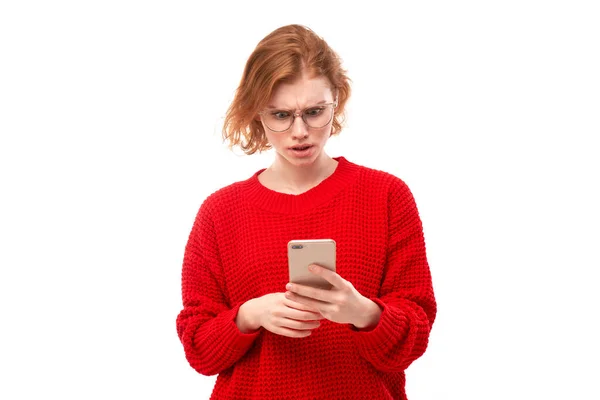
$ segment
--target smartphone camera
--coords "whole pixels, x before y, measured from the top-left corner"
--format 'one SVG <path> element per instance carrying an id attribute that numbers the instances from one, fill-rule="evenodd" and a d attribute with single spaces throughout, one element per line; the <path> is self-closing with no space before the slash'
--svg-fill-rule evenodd
<path id="1" fill-rule="evenodd" d="M 303 247 L 304 246 L 300 244 L 296 244 L 291 246 L 293 250 L 294 249 L 302 249 Z"/>

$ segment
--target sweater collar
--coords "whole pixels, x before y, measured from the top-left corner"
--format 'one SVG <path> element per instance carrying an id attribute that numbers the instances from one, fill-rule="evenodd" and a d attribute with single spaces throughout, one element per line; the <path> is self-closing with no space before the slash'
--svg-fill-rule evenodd
<path id="1" fill-rule="evenodd" d="M 334 172 L 322 181 L 316 186 L 298 195 L 282 193 L 269 189 L 261 184 L 257 176 L 266 169 L 262 169 L 253 174 L 251 178 L 243 182 L 244 197 L 254 205 L 269 211 L 284 213 L 293 213 L 305 211 L 324 203 L 328 201 L 334 197 L 355 179 L 358 174 L 359 166 L 348 161 L 343 157 L 334 157 L 338 164 Z"/>

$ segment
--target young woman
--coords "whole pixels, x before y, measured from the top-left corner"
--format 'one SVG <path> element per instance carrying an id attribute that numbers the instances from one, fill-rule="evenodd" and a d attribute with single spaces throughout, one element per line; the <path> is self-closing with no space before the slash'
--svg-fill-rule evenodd
<path id="1" fill-rule="evenodd" d="M 319 37 L 306 27 L 291 25 L 277 29 L 260 42 L 248 60 L 239 88 L 225 118 L 224 137 L 250 154 L 273 147 L 275 158 L 270 167 L 259 171 L 246 180 L 228 186 L 210 195 L 199 208 L 185 250 L 182 275 L 183 309 L 177 319 L 177 331 L 190 365 L 204 376 L 218 374 L 212 399 L 406 399 L 404 370 L 425 352 L 436 309 L 421 223 L 412 193 L 403 181 L 390 174 L 354 164 L 343 157 L 332 158 L 323 150 L 329 137 L 340 132 L 345 105 L 350 94 L 349 81 L 335 52 Z M 288 282 L 287 242 L 296 239 L 334 239 L 337 247 L 336 273 L 316 265 L 311 272 L 332 283 L 330 291 Z"/>

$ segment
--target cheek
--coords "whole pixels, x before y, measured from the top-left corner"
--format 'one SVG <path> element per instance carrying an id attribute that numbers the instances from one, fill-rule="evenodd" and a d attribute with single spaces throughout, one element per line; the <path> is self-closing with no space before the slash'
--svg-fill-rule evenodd
<path id="1" fill-rule="evenodd" d="M 266 138 L 266 139 L 270 144 L 274 144 L 277 142 L 277 138 L 274 135 L 270 134 L 265 128 L 264 132 L 265 132 L 264 134 Z"/>
<path id="2" fill-rule="evenodd" d="M 322 141 L 327 141 L 331 136 L 332 131 L 331 127 L 328 127 L 323 129 L 318 132 L 318 136 L 320 137 Z"/>
<path id="3" fill-rule="evenodd" d="M 281 142 L 281 138 L 273 135 L 267 135 L 267 139 L 272 145 L 278 147 Z"/>

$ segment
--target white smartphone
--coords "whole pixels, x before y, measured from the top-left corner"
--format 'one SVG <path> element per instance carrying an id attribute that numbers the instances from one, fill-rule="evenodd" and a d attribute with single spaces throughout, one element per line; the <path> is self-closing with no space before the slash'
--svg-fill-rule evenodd
<path id="1" fill-rule="evenodd" d="M 336 242 L 332 239 L 313 239 L 311 240 L 291 240 L 288 244 L 288 256 L 289 278 L 291 282 L 323 289 L 331 289 L 332 285 L 326 280 L 312 273 L 308 270 L 308 266 L 312 264 L 317 264 L 332 271 L 336 272 Z"/>

